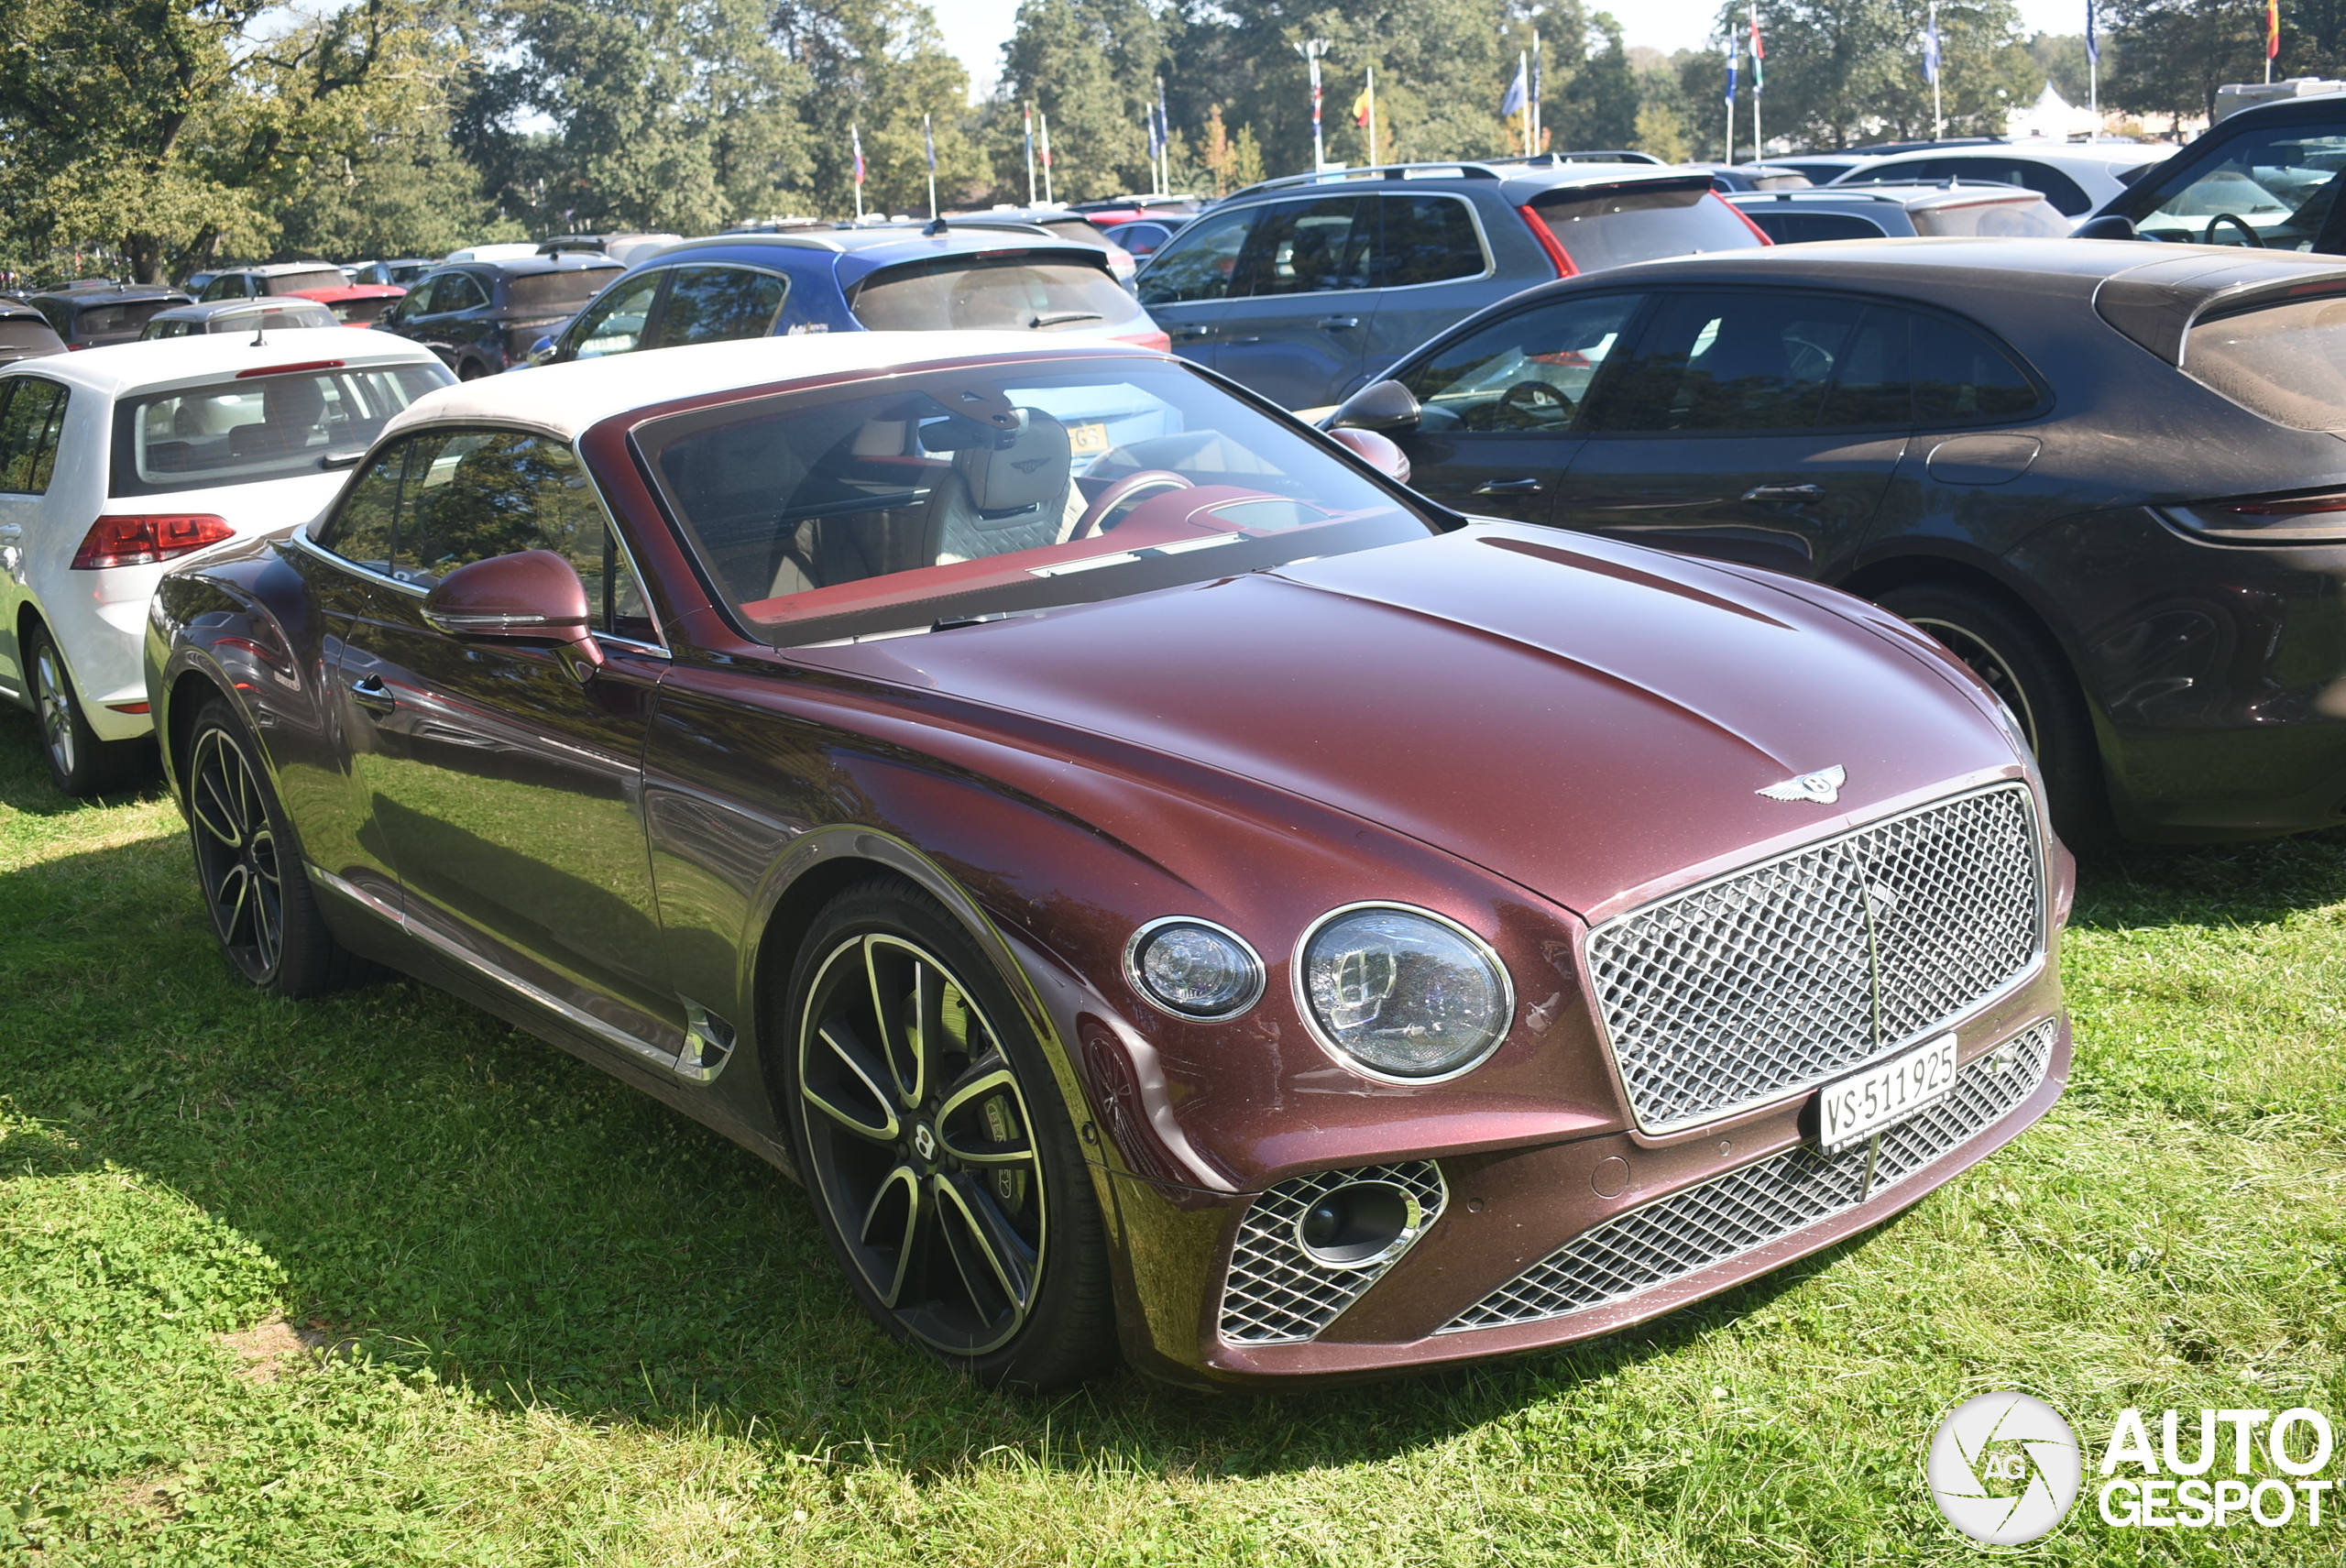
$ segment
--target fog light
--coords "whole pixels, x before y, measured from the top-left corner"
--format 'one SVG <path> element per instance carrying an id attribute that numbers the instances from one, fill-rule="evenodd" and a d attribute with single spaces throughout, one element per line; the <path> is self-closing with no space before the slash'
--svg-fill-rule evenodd
<path id="1" fill-rule="evenodd" d="M 1379 1263 L 1413 1240 L 1423 1222 L 1423 1212 L 1416 1196 L 1398 1185 L 1383 1181 L 1359 1181 L 1334 1188 L 1299 1214 L 1294 1226 L 1297 1244 L 1310 1259 L 1325 1267 L 1346 1269 L 1366 1267 Z"/>
<path id="2" fill-rule="evenodd" d="M 1143 997 L 1170 1014 L 1190 1021 L 1222 1021 L 1243 1014 L 1259 999 L 1265 987 L 1265 971 L 1254 949 L 1233 932 L 1201 920 L 1170 916 L 1141 927 L 1128 943 L 1125 958 L 1127 978 Z"/>

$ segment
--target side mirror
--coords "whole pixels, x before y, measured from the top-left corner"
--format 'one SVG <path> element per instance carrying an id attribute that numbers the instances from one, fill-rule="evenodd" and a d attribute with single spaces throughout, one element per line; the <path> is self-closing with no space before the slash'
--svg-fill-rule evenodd
<path id="1" fill-rule="evenodd" d="M 1389 438 L 1373 430 L 1347 427 L 1330 432 L 1332 439 L 1397 482 L 1405 485 L 1410 481 L 1412 467 L 1409 459 L 1400 447 Z"/>
<path id="2" fill-rule="evenodd" d="M 1326 427 L 1332 431 L 1349 429 L 1372 432 L 1409 428 L 1418 425 L 1421 411 L 1416 396 L 1399 382 L 1388 379 L 1372 382 L 1345 400 L 1330 418 Z"/>
<path id="3" fill-rule="evenodd" d="M 555 645 L 569 655 L 573 671 L 583 680 L 603 663 L 604 655 L 590 629 L 592 611 L 585 585 L 568 561 L 551 551 L 532 550 L 477 561 L 451 572 L 430 590 L 422 608 L 425 620 L 437 630 L 458 638 L 476 641 L 506 641 Z"/>
<path id="4" fill-rule="evenodd" d="M 2106 214 L 2088 219 L 2073 229 L 2071 236 L 2082 239 L 2119 240 L 2132 241 L 2141 237 L 2133 223 L 2125 216 L 2115 214 Z"/>
<path id="5" fill-rule="evenodd" d="M 537 339 L 529 351 L 528 363 L 534 367 L 551 362 L 556 349 L 557 342 L 554 334 L 545 334 Z"/>

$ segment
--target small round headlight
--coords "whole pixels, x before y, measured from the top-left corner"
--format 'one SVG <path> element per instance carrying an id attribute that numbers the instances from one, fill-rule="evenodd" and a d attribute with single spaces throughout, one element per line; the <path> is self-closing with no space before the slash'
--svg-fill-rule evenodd
<path id="1" fill-rule="evenodd" d="M 1264 992 L 1264 967 L 1252 948 L 1233 932 L 1210 923 L 1183 916 L 1152 921 L 1135 932 L 1126 949 L 1127 979 L 1145 998 L 1175 1016 L 1196 1021 L 1221 1021 L 1249 1009 Z"/>
<path id="2" fill-rule="evenodd" d="M 1437 1078 L 1465 1070 L 1496 1047 L 1511 1024 L 1514 996 L 1505 968 L 1486 944 L 1461 926 L 1431 913 L 1387 905 L 1362 905 L 1333 911 L 1308 934 L 1298 957 L 1299 981 L 1310 1017 L 1326 1041 L 1371 1072 L 1411 1080 Z"/>

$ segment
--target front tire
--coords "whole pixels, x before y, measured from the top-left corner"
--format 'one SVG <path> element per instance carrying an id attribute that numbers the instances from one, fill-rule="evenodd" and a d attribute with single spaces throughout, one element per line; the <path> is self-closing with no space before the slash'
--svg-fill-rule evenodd
<path id="1" fill-rule="evenodd" d="M 2099 745 L 2073 672 L 2053 639 L 2021 612 L 1986 595 L 1953 585 L 1918 584 L 1884 592 L 1876 602 L 1933 635 L 1999 696 L 2029 740 L 2045 778 L 2054 828 L 2073 850 L 2099 849 L 2110 834 L 2110 809 Z"/>
<path id="2" fill-rule="evenodd" d="M 60 649 L 46 629 L 36 629 L 27 640 L 26 661 L 45 757 L 57 787 L 69 797 L 84 798 L 126 787 L 137 780 L 147 764 L 147 743 L 141 740 L 111 741 L 99 738 L 87 723 Z"/>
<path id="3" fill-rule="evenodd" d="M 942 906 L 905 883 L 883 876 L 846 889 L 819 913 L 795 962 L 784 1010 L 783 1094 L 804 1178 L 828 1238 L 861 1305 L 890 1332 L 985 1384 L 1045 1388 L 1078 1381 L 1107 1365 L 1114 1354 L 1113 1308 L 1103 1226 L 1087 1170 L 1043 1049 L 993 966 Z"/>
<path id="4" fill-rule="evenodd" d="M 233 968 L 258 990 L 290 998 L 310 998 L 370 979 L 374 968 L 342 947 L 320 916 L 295 839 L 246 729 L 226 700 L 215 698 L 205 705 L 195 721 L 182 773 L 185 808 L 203 898 L 222 951 Z"/>

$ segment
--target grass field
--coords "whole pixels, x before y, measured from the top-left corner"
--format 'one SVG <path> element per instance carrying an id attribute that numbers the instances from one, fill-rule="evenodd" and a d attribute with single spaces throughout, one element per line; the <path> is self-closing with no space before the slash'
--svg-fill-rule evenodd
<path id="1" fill-rule="evenodd" d="M 2067 949 L 2079 1053 L 2071 1093 L 2035 1131 L 1887 1228 L 1704 1307 L 1584 1349 L 1412 1382 L 1281 1398 L 1200 1396 L 1124 1375 L 1045 1402 L 986 1395 L 924 1365 L 856 1315 L 798 1192 L 754 1159 L 578 1062 L 439 994 L 402 982 L 305 1005 L 259 1001 L 232 981 L 202 926 L 177 817 L 159 795 L 82 807 L 54 795 L 15 714 L 0 718 L 0 1563 L 1706 1563 L 1976 1561 L 1943 1527 L 1919 1480 L 1922 1444 L 1944 1405 L 1974 1387 L 2035 1387 L 2101 1432 L 2121 1405 L 2346 1409 L 2346 833 L 2222 851 L 2141 852 L 2088 880 Z M 2034 1561 L 2336 1561 L 2340 1531 L 2110 1531 L 2082 1510 Z"/>

